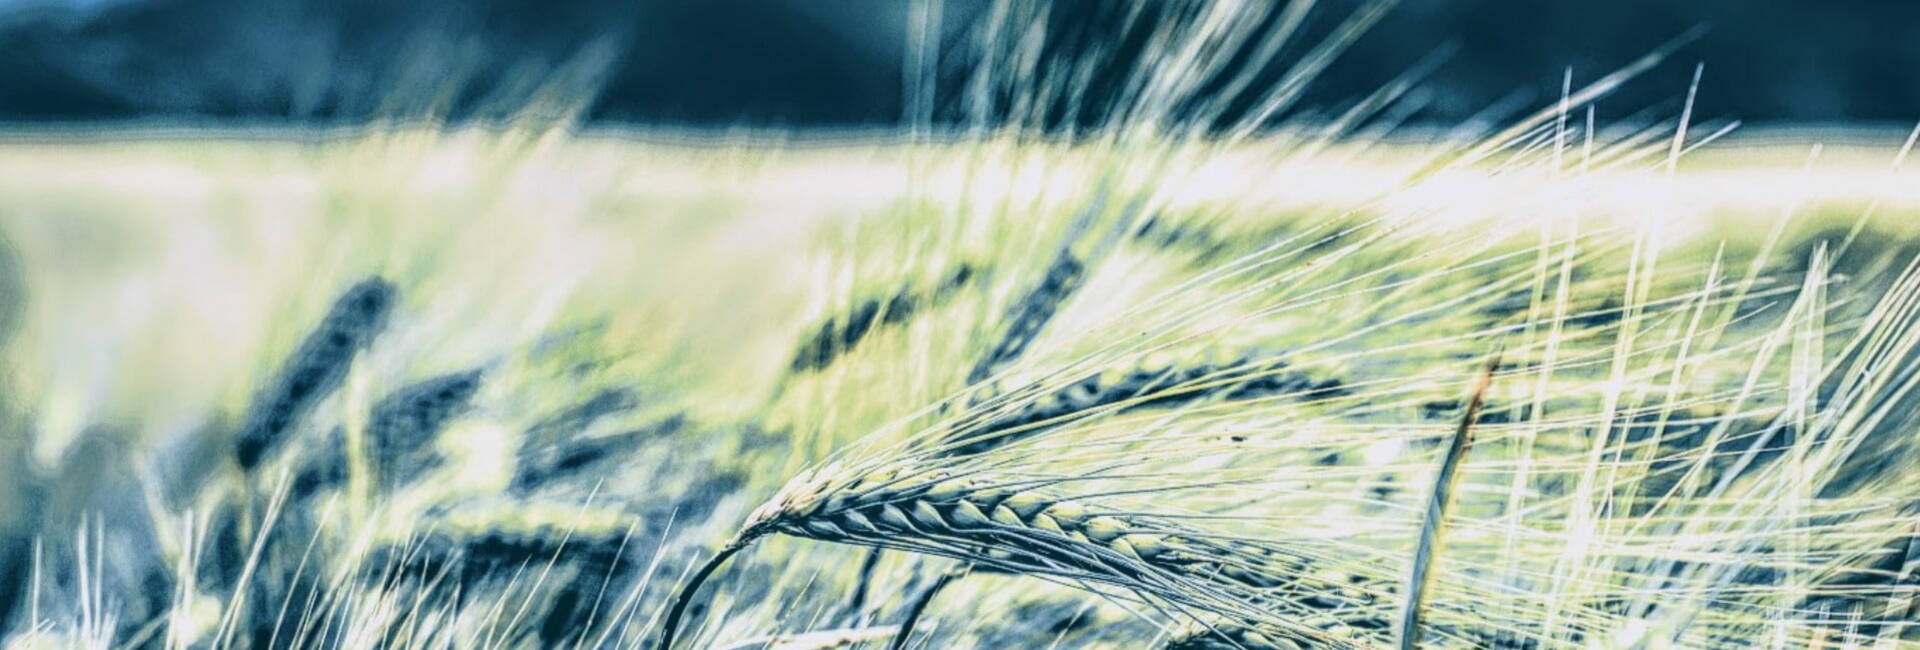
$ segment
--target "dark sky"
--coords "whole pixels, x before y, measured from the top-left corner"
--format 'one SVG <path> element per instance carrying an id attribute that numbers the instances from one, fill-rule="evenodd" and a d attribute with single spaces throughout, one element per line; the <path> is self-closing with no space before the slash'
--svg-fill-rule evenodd
<path id="1" fill-rule="evenodd" d="M 494 99 L 524 96 L 530 82 L 552 82 L 564 60 L 604 74 L 588 77 L 600 91 L 589 117 L 609 121 L 717 126 L 869 126 L 895 123 L 901 113 L 900 71 L 907 0 L 459 0 L 0 0 L 0 120 L 18 122 L 147 119 L 237 118 L 252 121 L 352 121 L 394 110 L 392 97 L 408 94 L 419 104 L 442 99 L 454 114 L 483 114 Z M 1701 115 L 1758 121 L 1909 122 L 1920 118 L 1920 0 L 1405 0 L 1314 86 L 1304 105 L 1330 109 L 1367 93 L 1446 41 L 1459 49 L 1429 80 L 1435 101 L 1418 117 L 1438 122 L 1459 120 L 1518 90 L 1549 102 L 1567 65 L 1579 80 L 1591 80 L 1695 26 L 1710 30 L 1668 62 L 1601 106 L 1620 115 L 1647 108 L 1675 113 L 1696 61 L 1707 64 L 1699 108 Z M 946 0 L 950 27 L 966 25 L 985 0 Z M 1110 0 L 1060 0 L 1064 12 L 1114 5 Z M 1358 0 L 1326 0 L 1330 17 Z"/>

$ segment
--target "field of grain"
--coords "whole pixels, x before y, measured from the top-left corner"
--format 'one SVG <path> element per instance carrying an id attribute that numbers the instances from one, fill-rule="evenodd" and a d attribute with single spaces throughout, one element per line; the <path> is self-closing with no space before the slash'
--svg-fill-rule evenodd
<path id="1" fill-rule="evenodd" d="M 1903 164 L 1907 133 L 1691 132 L 1670 124 L 1590 131 L 1566 118 L 1495 145 L 1430 138 L 1326 139 L 1301 131 L 1242 140 L 823 137 L 410 126 L 322 132 L 212 130 L 22 131 L 0 138 L 0 333 L 6 361 L 0 461 L 0 578 L 27 598 L 0 611 L 7 647 L 573 647 L 734 648 L 1816 647 L 1913 647 L 1920 420 L 1915 419 L 1920 172 Z"/>

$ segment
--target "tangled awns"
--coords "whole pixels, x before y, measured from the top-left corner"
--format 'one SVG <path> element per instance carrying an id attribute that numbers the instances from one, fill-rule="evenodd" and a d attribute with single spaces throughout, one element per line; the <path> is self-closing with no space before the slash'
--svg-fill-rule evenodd
<path id="1" fill-rule="evenodd" d="M 1607 75 L 1501 127 L 1441 138 L 1389 137 L 1398 85 L 1330 120 L 1269 121 L 1332 51 L 1311 50 L 1272 86 L 1241 84 L 1214 64 L 1284 35 L 1285 12 L 1241 22 L 1201 11 L 1168 29 L 1169 54 L 1120 84 L 1095 120 L 1033 96 L 1079 77 L 1046 75 L 1052 50 L 982 50 L 966 93 L 981 128 L 840 138 L 672 137 L 531 118 L 469 125 L 404 122 L 338 131 L 22 133 L 0 144 L 0 637 L 8 648 L 610 648 L 689 649 L 1920 648 L 1920 194 L 1902 142 L 1827 147 L 1744 141 L 1711 119 L 1597 118 L 1590 102 L 1626 79 Z M 1235 116 L 1190 127 L 1226 91 Z M 1337 45 L 1374 19 L 1367 9 L 1326 38 Z"/>

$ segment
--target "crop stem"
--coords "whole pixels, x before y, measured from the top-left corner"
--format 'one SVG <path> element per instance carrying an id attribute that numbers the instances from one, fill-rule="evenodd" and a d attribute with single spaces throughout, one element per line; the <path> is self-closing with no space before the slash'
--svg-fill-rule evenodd
<path id="1" fill-rule="evenodd" d="M 687 608 L 703 583 L 708 579 L 731 557 L 751 544 L 759 536 L 756 534 L 742 534 L 722 548 L 704 564 L 678 592 L 663 624 L 661 640 L 658 646 L 658 650 L 671 650 L 681 620 Z"/>

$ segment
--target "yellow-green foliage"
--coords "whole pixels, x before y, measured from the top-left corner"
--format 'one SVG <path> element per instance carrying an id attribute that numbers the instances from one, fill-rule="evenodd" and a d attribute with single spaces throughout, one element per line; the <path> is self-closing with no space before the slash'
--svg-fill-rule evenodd
<path id="1" fill-rule="evenodd" d="M 1244 540 L 1243 561 L 1293 592 L 1224 587 L 1193 570 L 1143 585 L 1010 561 L 991 546 L 940 540 L 938 553 L 1017 573 L 960 579 L 930 608 L 923 642 L 942 647 L 1136 647 L 1192 624 L 1312 625 L 1366 647 L 1387 644 L 1431 477 L 1474 378 L 1497 350 L 1502 358 L 1463 467 L 1424 605 L 1429 643 L 1628 647 L 1909 643 L 1901 558 L 1914 527 L 1912 352 L 1913 171 L 1888 170 L 1893 150 L 1828 150 L 1804 167 L 1734 143 L 1684 159 L 1671 174 L 1657 158 L 1580 173 L 1578 150 L 1524 152 L 1431 175 L 1423 146 L 1332 144 L 1305 158 L 1294 135 L 1222 144 L 1189 141 L 1064 144 L 1005 138 L 946 144 L 645 141 L 623 132 L 406 130 L 243 138 L 127 133 L 86 143 L 27 133 L 0 147 L 0 216 L 23 296 L 6 352 L 10 453 L 28 470 L 8 480 L 55 505 L 4 511 L 48 565 L 95 561 L 138 543 L 172 576 L 164 605 L 140 606 L 118 574 L 42 568 L 27 646 L 57 638 L 104 647 L 140 639 L 258 645 L 243 580 L 292 604 L 282 618 L 333 621 L 332 641 L 359 647 L 402 629 L 406 646 L 540 645 L 558 594 L 578 589 L 601 608 L 561 636 L 580 646 L 650 643 L 673 583 L 804 469 L 814 478 L 785 490 L 844 490 L 875 474 L 1028 486 L 1117 516 L 1137 541 L 1197 551 L 1196 539 Z M 685 640 L 720 649 L 775 637 L 884 644 L 909 595 L 941 570 L 907 554 L 881 558 L 864 609 L 844 610 L 862 575 L 860 550 L 777 538 L 756 546 L 708 587 L 710 607 Z M 275 457 L 248 472 L 235 465 L 226 440 L 346 285 L 377 274 L 398 291 L 386 327 Z M 427 478 L 390 490 L 369 473 L 380 459 L 349 453 L 345 481 L 308 496 L 288 496 L 306 458 L 366 437 L 373 405 L 402 386 L 471 367 L 485 377 L 471 404 L 435 434 Z M 570 440 L 622 440 L 611 458 L 569 481 L 523 490 L 514 483 L 531 430 L 605 393 L 632 401 L 568 434 Z M 564 540 L 496 576 L 395 586 L 362 576 L 446 550 L 432 544 L 483 537 Z M 1028 346 L 968 384 L 1029 295 L 1065 255 L 1084 268 Z M 1161 370 L 1192 375 L 1107 403 L 1067 392 Z M 609 550 L 633 562 L 615 582 L 572 559 Z M 295 574 L 326 576 L 317 611 L 287 593 Z M 825 327 L 831 358 L 796 364 Z M 831 540 L 931 551 L 923 543 L 814 535 Z M 257 569 L 220 578 L 222 557 Z M 1303 605 L 1311 589 L 1348 605 Z M 153 524 L 124 526 L 128 508 Z"/>

